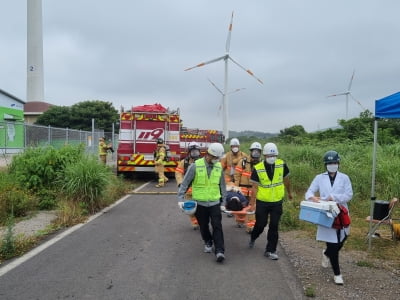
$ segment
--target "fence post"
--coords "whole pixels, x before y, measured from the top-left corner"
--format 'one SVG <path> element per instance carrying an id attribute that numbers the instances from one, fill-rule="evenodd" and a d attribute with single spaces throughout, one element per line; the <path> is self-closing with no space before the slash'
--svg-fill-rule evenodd
<path id="1" fill-rule="evenodd" d="M 95 139 L 94 135 L 95 129 L 94 125 L 95 127 L 95 121 L 93 117 L 92 119 L 92 153 L 95 154 Z"/>
<path id="2" fill-rule="evenodd" d="M 52 126 L 48 125 L 48 145 L 51 145 L 51 127 Z"/>

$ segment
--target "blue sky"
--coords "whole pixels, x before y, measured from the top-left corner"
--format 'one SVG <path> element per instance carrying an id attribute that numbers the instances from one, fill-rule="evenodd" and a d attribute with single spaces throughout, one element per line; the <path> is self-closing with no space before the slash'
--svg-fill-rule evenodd
<path id="1" fill-rule="evenodd" d="M 249 1 L 229 0 L 214 1 L 204 0 L 181 1 L 77 0 L 43 0 L 44 73 L 45 87 L 45 101 L 57 105 L 69 105 L 88 100 L 111 101 L 118 110 L 122 106 L 126 109 L 137 105 L 159 103 L 172 109 L 179 108 L 186 127 L 222 130 L 222 113 L 218 111 L 223 96 L 208 82 L 209 78 L 222 90 L 224 82 L 224 65 L 222 61 L 185 72 L 184 69 L 225 54 L 225 46 L 231 14 L 234 10 L 230 53 L 237 62 L 253 71 L 265 84 L 260 84 L 233 63 L 229 64 L 229 91 L 246 88 L 229 96 L 229 129 L 237 131 L 250 130 L 273 132 L 295 125 L 302 125 L 308 132 L 338 125 L 336 120 L 346 118 L 345 96 L 326 98 L 332 94 L 345 92 L 354 69 L 355 74 L 351 90 L 352 95 L 361 105 L 349 97 L 348 116 L 356 118 L 365 107 L 374 113 L 374 101 L 399 91 L 400 65 L 399 45 L 400 23 L 397 16 L 400 9 L 400 1 L 344 0 L 284 0 L 280 1 L 258 0 Z M 26 100 L 26 0 L 2 1 L 0 8 L 3 13 L 0 23 L 0 88 L 22 99 Z"/>

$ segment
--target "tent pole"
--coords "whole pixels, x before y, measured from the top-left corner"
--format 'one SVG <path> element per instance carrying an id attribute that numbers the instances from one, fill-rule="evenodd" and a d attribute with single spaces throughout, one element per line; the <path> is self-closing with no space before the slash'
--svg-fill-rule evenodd
<path id="1" fill-rule="evenodd" d="M 369 224 L 368 245 L 368 250 L 372 249 L 371 248 L 371 244 L 372 234 L 371 229 L 372 231 L 372 223 L 374 207 L 374 203 L 376 199 L 375 192 L 375 184 L 376 164 L 377 140 L 378 124 L 377 118 L 375 118 L 374 123 L 374 140 L 373 145 L 372 166 L 372 175 L 371 192 L 370 219 Z"/>

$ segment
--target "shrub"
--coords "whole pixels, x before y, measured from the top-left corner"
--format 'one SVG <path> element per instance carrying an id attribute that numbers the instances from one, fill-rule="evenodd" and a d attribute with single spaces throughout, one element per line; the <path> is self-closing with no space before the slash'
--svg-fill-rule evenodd
<path id="1" fill-rule="evenodd" d="M 55 190 L 52 190 L 44 189 L 37 192 L 36 195 L 38 202 L 37 208 L 40 210 L 50 210 L 56 208 L 57 206 L 59 191 Z"/>
<path id="2" fill-rule="evenodd" d="M 3 259 L 8 259 L 14 256 L 16 248 L 15 243 L 15 238 L 13 234 L 14 220 L 12 216 L 8 219 L 7 224 L 7 229 L 5 234 L 1 242 L 0 251 L 0 257 L 5 258 Z"/>
<path id="3" fill-rule="evenodd" d="M 18 217 L 25 216 L 28 212 L 36 207 L 36 198 L 28 193 L 27 191 L 22 189 L 15 182 L 15 177 L 9 174 L 0 171 L 0 224 L 5 224 L 9 216 Z"/>
<path id="4" fill-rule="evenodd" d="M 55 149 L 51 147 L 43 148 L 28 148 L 25 152 L 15 156 L 10 166 L 10 173 L 14 175 L 17 180 L 22 186 L 35 192 L 45 188 L 50 189 L 55 188 L 56 178 L 60 177 L 62 174 L 66 165 L 78 161 L 82 158 L 84 149 L 83 146 L 64 146 L 63 148 Z"/>

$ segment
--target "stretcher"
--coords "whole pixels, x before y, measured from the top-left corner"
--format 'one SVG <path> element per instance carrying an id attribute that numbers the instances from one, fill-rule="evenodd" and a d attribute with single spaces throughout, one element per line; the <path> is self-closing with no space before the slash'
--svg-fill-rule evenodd
<path id="1" fill-rule="evenodd" d="M 225 206 L 221 206 L 221 211 L 224 213 L 229 214 L 234 216 L 237 227 L 241 228 L 245 227 L 247 233 L 251 233 L 253 229 L 255 222 L 255 212 L 253 211 L 249 211 L 251 207 L 251 206 L 244 207 L 242 210 L 238 211 L 232 211 L 226 210 Z"/>

